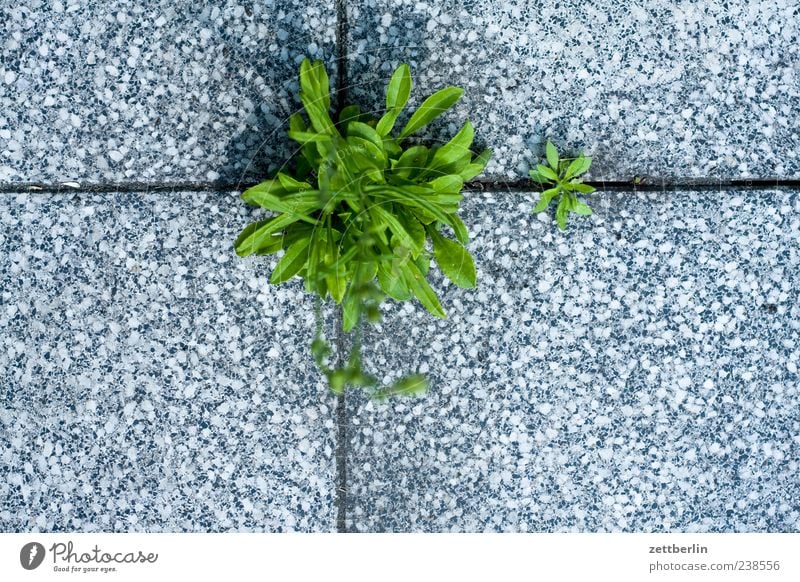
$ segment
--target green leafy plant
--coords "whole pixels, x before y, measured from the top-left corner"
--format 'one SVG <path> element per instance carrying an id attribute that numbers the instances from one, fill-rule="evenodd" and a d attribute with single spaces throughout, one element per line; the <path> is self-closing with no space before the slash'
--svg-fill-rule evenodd
<path id="1" fill-rule="evenodd" d="M 531 170 L 529 174 L 532 179 L 542 184 L 550 187 L 543 192 L 538 204 L 534 207 L 533 212 L 537 213 L 545 210 L 553 199 L 559 199 L 556 211 L 556 220 L 560 230 L 565 230 L 569 213 L 587 216 L 592 214 L 591 208 L 584 202 L 578 199 L 577 194 L 587 194 L 595 191 L 595 188 L 583 183 L 579 177 L 589 169 L 591 162 L 591 157 L 585 157 L 582 152 L 576 159 L 560 159 L 556 147 L 548 140 L 546 147 L 546 157 L 547 165 L 538 164 L 536 170 Z"/>
<path id="2" fill-rule="evenodd" d="M 408 100 L 412 86 L 409 67 L 404 64 L 395 69 L 386 90 L 386 111 L 378 120 L 355 105 L 344 107 L 335 122 L 330 113 L 329 79 L 321 61 L 311 63 L 307 58 L 300 66 L 300 97 L 307 119 L 297 112 L 290 117 L 288 136 L 301 145 L 290 165 L 292 172 L 279 172 L 276 177 L 246 190 L 241 196 L 244 202 L 270 210 L 275 215 L 248 225 L 236 239 L 235 250 L 239 256 L 272 254 L 284 251 L 269 280 L 277 285 L 297 276 L 303 278 L 306 290 L 317 296 L 317 332 L 310 349 L 334 393 L 341 394 L 347 386 L 359 386 L 375 397 L 422 394 L 428 387 L 427 379 L 418 373 L 405 376 L 389 387 L 380 387 L 377 378 L 362 370 L 360 322 L 380 320 L 380 304 L 388 297 L 400 302 L 414 298 L 435 317 L 447 316 L 427 278 L 432 258 L 444 275 L 460 288 L 473 288 L 477 282 L 474 262 L 467 248 L 468 230 L 457 214 L 464 182 L 481 173 L 491 153 L 487 150 L 474 157 L 470 149 L 475 131 L 469 120 L 449 142 L 431 148 L 410 139 L 413 135 L 457 102 L 464 90 L 449 86 L 426 98 L 398 132 L 394 127 Z M 352 349 L 343 366 L 331 367 L 331 346 L 322 335 L 321 302 L 328 299 L 340 306 L 342 331 L 352 333 Z"/>

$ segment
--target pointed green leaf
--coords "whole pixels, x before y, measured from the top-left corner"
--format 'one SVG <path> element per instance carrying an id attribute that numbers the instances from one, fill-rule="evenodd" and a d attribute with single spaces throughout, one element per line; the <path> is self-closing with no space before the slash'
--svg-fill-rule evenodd
<path id="1" fill-rule="evenodd" d="M 427 311 L 437 317 L 446 318 L 446 315 L 435 293 L 426 279 L 414 262 L 408 261 L 403 265 L 402 269 L 406 284 Z"/>
<path id="2" fill-rule="evenodd" d="M 558 175 L 551 169 L 543 165 L 538 165 L 536 170 L 539 175 L 549 180 L 556 182 L 558 181 Z"/>
<path id="3" fill-rule="evenodd" d="M 307 58 L 301 63 L 300 74 L 300 97 L 312 126 L 317 132 L 330 135 L 338 134 L 329 115 L 330 99 L 329 81 L 322 61 L 310 62 Z"/>
<path id="4" fill-rule="evenodd" d="M 390 109 L 384 113 L 378 122 L 375 128 L 378 134 L 383 137 L 387 136 L 393 128 L 397 118 L 402 110 L 399 109 Z"/>
<path id="5" fill-rule="evenodd" d="M 302 117 L 299 112 L 294 112 L 289 118 L 289 129 L 293 131 L 303 132 L 306 131 L 307 127 Z"/>
<path id="6" fill-rule="evenodd" d="M 252 254 L 256 254 L 266 245 L 273 245 L 272 234 L 276 232 L 280 231 L 289 225 L 297 221 L 297 218 L 286 214 L 282 214 L 264 221 L 260 221 L 250 225 L 244 229 L 237 238 L 235 244 L 235 250 L 238 256 L 247 256 Z"/>
<path id="7" fill-rule="evenodd" d="M 578 201 L 573 207 L 573 210 L 576 214 L 584 216 L 588 216 L 592 214 L 592 210 L 586 203 Z"/>
<path id="8" fill-rule="evenodd" d="M 548 163 L 553 170 L 558 170 L 559 157 L 558 152 L 556 148 L 552 142 L 548 140 L 546 146 L 546 156 Z"/>
<path id="9" fill-rule="evenodd" d="M 468 251 L 459 243 L 446 238 L 430 227 L 431 238 L 433 245 L 435 258 L 443 274 L 456 285 L 462 288 L 474 288 L 476 283 L 476 272 L 474 262 Z"/>
<path id="10" fill-rule="evenodd" d="M 393 128 L 396 120 L 398 116 L 406 104 L 410 95 L 411 87 L 411 80 L 410 71 L 408 65 L 402 64 L 394 72 L 387 88 L 386 99 L 386 106 L 387 110 L 376 126 L 376 130 L 379 135 L 384 136 L 388 135 Z"/>
<path id="11" fill-rule="evenodd" d="M 396 241 L 410 250 L 414 257 L 418 256 L 422 249 L 425 240 L 424 236 L 419 237 L 417 233 L 413 235 L 409 233 L 404 224 L 395 213 L 384 209 L 380 206 L 374 206 L 371 210 L 374 216 L 378 217 L 382 224 L 386 224 L 394 236 Z M 409 225 L 415 224 L 419 225 L 414 219 L 414 222 L 408 221 Z M 418 228 L 422 229 L 421 224 Z"/>
<path id="12" fill-rule="evenodd" d="M 474 136 L 474 128 L 470 122 L 466 121 L 460 131 L 447 143 L 436 150 L 429 166 L 429 170 L 435 170 L 456 162 L 464 158 L 465 154 L 471 155 L 470 149 Z"/>
<path id="13" fill-rule="evenodd" d="M 457 240 L 463 245 L 467 245 L 469 241 L 469 236 L 468 231 L 465 225 L 458 215 L 452 213 L 449 217 L 450 219 L 448 223 L 451 227 Z"/>
<path id="14" fill-rule="evenodd" d="M 460 177 L 466 182 L 474 178 L 482 173 L 491 155 L 491 150 L 486 149 L 477 156 L 466 166 L 460 171 Z"/>
<path id="15" fill-rule="evenodd" d="M 286 133 L 293 140 L 301 144 L 305 144 L 315 142 L 330 142 L 330 136 L 322 133 L 315 133 L 304 131 L 297 131 L 291 130 Z"/>
<path id="16" fill-rule="evenodd" d="M 278 263 L 272 273 L 270 280 L 270 284 L 279 284 L 290 279 L 300 271 L 304 267 L 308 257 L 309 238 L 303 238 L 292 244 Z"/>
<path id="17" fill-rule="evenodd" d="M 294 192 L 308 190 L 313 187 L 308 182 L 301 182 L 284 173 L 280 172 L 277 175 L 279 182 L 286 192 Z"/>
<path id="18" fill-rule="evenodd" d="M 240 196 L 242 200 L 251 205 L 258 206 L 260 205 L 258 201 L 259 195 L 264 194 L 270 195 L 274 198 L 286 193 L 286 189 L 282 185 L 278 179 L 268 179 L 244 191 Z"/>
<path id="19" fill-rule="evenodd" d="M 582 153 L 581 155 L 570 163 L 566 170 L 565 179 L 569 179 L 581 175 L 587 171 L 591 165 L 591 157 L 584 157 Z"/>
<path id="20" fill-rule="evenodd" d="M 463 187 L 463 180 L 459 175 L 453 174 L 449 174 L 447 175 L 441 176 L 429 182 L 429 184 L 435 192 L 440 193 L 459 194 Z"/>
<path id="21" fill-rule="evenodd" d="M 558 225 L 561 230 L 565 230 L 566 228 L 568 212 L 569 212 L 569 200 L 568 196 L 564 195 L 561 199 L 558 205 L 556 212 L 556 220 Z"/>
<path id="22" fill-rule="evenodd" d="M 553 180 L 542 175 L 536 170 L 530 170 L 529 173 L 530 178 L 535 181 L 542 185 L 547 184 L 552 184 Z"/>
<path id="23" fill-rule="evenodd" d="M 395 210 L 398 219 L 405 230 L 414 241 L 414 246 L 411 247 L 412 253 L 412 257 L 416 258 L 424 248 L 426 237 L 426 232 L 424 227 L 413 214 L 413 213 L 406 209 L 398 206 Z"/>
<path id="24" fill-rule="evenodd" d="M 559 188 L 554 188 L 545 190 L 542 194 L 538 203 L 533 210 L 534 213 L 538 213 L 544 211 L 547 207 L 552 199 L 559 193 Z"/>
<path id="25" fill-rule="evenodd" d="M 401 132 L 400 137 L 402 139 L 412 134 L 426 125 L 452 106 L 463 94 L 463 89 L 456 87 L 448 87 L 437 92 L 427 98 L 413 114 Z"/>
<path id="26" fill-rule="evenodd" d="M 586 194 L 587 193 L 593 193 L 596 189 L 589 185 L 577 182 L 572 182 L 574 189 L 578 192 Z"/>
<path id="27" fill-rule="evenodd" d="M 402 109 L 406 104 L 410 95 L 412 84 L 409 66 L 404 63 L 399 66 L 393 74 L 388 85 L 386 95 L 386 108 L 389 109 L 397 108 Z"/>
<path id="28" fill-rule="evenodd" d="M 430 268 L 430 263 L 431 255 L 427 251 L 423 251 L 414 261 L 417 267 L 424 276 L 428 275 Z"/>
<path id="29" fill-rule="evenodd" d="M 343 301 L 342 302 L 342 329 L 346 332 L 351 331 L 356 325 L 360 318 L 360 310 L 361 304 L 357 295 L 351 286 L 350 290 L 346 293 Z"/>
<path id="30" fill-rule="evenodd" d="M 378 271 L 377 273 L 378 281 L 383 291 L 390 297 L 398 301 L 404 301 L 410 299 L 412 295 L 405 282 L 404 278 L 392 266 L 390 261 L 388 264 L 381 262 L 378 266 Z"/>

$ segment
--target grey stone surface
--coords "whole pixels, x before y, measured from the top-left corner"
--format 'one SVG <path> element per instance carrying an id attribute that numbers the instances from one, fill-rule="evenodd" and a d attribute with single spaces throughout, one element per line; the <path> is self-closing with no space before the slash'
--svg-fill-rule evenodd
<path id="1" fill-rule="evenodd" d="M 232 252 L 234 236 L 259 212 L 247 209 L 233 193 L 168 192 L 155 194 L 0 195 L 0 408 L 0 531 L 328 531 L 335 528 L 334 485 L 334 401 L 312 363 L 308 348 L 313 328 L 312 304 L 298 282 L 276 287 L 267 285 L 268 259 L 242 260 Z"/>
<path id="2" fill-rule="evenodd" d="M 365 531 L 725 531 L 780 532 L 800 530 L 800 306 L 800 191 L 723 191 L 611 193 L 592 196 L 595 216 L 572 221 L 566 234 L 559 233 L 548 214 L 531 215 L 534 195 L 504 192 L 468 195 L 463 216 L 473 236 L 470 248 L 478 266 L 478 290 L 459 290 L 436 279 L 449 320 L 435 320 L 415 304 L 389 305 L 384 323 L 366 334 L 364 362 L 387 376 L 417 368 L 432 377 L 433 389 L 425 399 L 376 404 L 350 395 L 349 492 L 350 528 Z"/>
<path id="3" fill-rule="evenodd" d="M 501 2 L 390 0 L 349 2 L 350 40 L 349 81 L 353 97 L 368 107 L 383 108 L 382 92 L 393 68 L 400 62 L 409 62 L 419 98 L 451 83 L 466 88 L 462 106 L 430 133 L 441 140 L 455 132 L 458 120 L 469 115 L 476 127 L 476 135 L 496 152 L 486 172 L 489 178 L 517 179 L 526 177 L 528 168 L 543 154 L 543 141 L 549 137 L 572 154 L 583 148 L 596 156 L 590 176 L 596 180 L 631 180 L 635 175 L 671 180 L 682 178 L 800 178 L 800 131 L 795 117 L 800 105 L 800 9 L 794 1 L 699 2 L 544 1 L 508 0 Z"/>
<path id="4" fill-rule="evenodd" d="M 285 134 L 285 120 L 296 108 L 297 68 L 304 55 L 333 62 L 335 22 L 334 4 L 318 0 L 267 0 L 262 2 L 165 0 L 125 1 L 33 0 L 29 2 L 2 2 L 0 11 L 0 183 L 77 181 L 81 182 L 252 181 L 252 176 L 283 163 L 291 149 Z"/>

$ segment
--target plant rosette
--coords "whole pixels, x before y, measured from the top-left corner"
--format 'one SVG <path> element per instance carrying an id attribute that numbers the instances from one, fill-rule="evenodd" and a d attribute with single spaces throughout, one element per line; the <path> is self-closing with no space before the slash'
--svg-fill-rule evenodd
<path id="1" fill-rule="evenodd" d="M 550 186 L 544 190 L 538 203 L 533 209 L 534 213 L 544 212 L 553 199 L 558 199 L 555 215 L 557 224 L 562 231 L 566 229 L 568 214 L 573 213 L 584 216 L 592 215 L 592 209 L 584 202 L 578 198 L 577 194 L 586 194 L 594 192 L 595 188 L 582 182 L 581 176 L 589 169 L 592 161 L 591 157 L 585 157 L 583 153 L 573 159 L 561 159 L 555 146 L 548 140 L 546 147 L 546 161 L 547 165 L 539 164 L 536 169 L 530 171 L 529 176 L 541 185 Z"/>
<path id="2" fill-rule="evenodd" d="M 244 202 L 270 210 L 274 215 L 246 226 L 235 241 L 235 252 L 241 256 L 283 253 L 270 277 L 270 284 L 281 284 L 297 276 L 304 280 L 305 289 L 316 296 L 316 334 L 310 350 L 333 392 L 340 395 L 347 386 L 359 386 L 375 398 L 425 393 L 429 381 L 421 374 L 409 374 L 388 387 L 380 386 L 376 377 L 364 371 L 361 364 L 361 321 L 380 321 L 380 306 L 387 297 L 400 302 L 415 299 L 433 316 L 447 317 L 428 279 L 433 260 L 445 277 L 461 288 L 476 287 L 475 263 L 467 249 L 468 231 L 458 214 L 464 183 L 482 172 L 491 154 L 488 149 L 475 156 L 471 150 L 475 130 L 468 120 L 448 143 L 428 147 L 408 139 L 455 104 L 463 94 L 462 88 L 447 87 L 426 98 L 398 132 L 395 126 L 408 101 L 412 86 L 409 67 L 404 63 L 395 70 L 386 89 L 386 111 L 378 120 L 353 104 L 342 109 L 335 123 L 331 116 L 329 79 L 321 61 L 303 60 L 300 69 L 300 97 L 306 116 L 296 113 L 290 117 L 288 136 L 301 145 L 290 163 L 291 172 L 282 172 L 242 193 Z M 352 348 L 344 364 L 333 368 L 331 346 L 322 335 L 321 302 L 328 299 L 341 307 L 341 329 L 352 336 Z"/>

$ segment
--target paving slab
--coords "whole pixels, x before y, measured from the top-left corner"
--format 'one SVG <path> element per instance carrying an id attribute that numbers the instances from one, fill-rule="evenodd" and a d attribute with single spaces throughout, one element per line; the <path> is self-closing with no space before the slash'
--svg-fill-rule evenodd
<path id="1" fill-rule="evenodd" d="M 515 192 L 470 193 L 462 215 L 473 236 L 470 246 L 478 268 L 478 289 L 460 290 L 435 277 L 448 320 L 436 320 L 414 304 L 389 304 L 384 322 L 365 334 L 364 362 L 388 381 L 397 373 L 418 370 L 429 374 L 434 386 L 425 398 L 377 404 L 349 394 L 349 528 L 359 531 L 470 531 L 795 532 L 800 530 L 800 401 L 800 190 L 606 193 L 592 197 L 595 215 L 572 221 L 566 233 L 560 233 L 549 215 L 529 212 L 537 196 Z"/>
<path id="2" fill-rule="evenodd" d="M 278 167 L 292 151 L 285 133 L 285 120 L 297 107 L 297 73 L 304 55 L 333 62 L 336 20 L 334 4 L 320 0 L 267 0 L 260 2 L 225 0 L 203 3 L 180 0 L 115 1 L 35 0 L 21 3 L 3 2 L 0 15 L 0 183 L 81 181 L 85 182 L 250 182 L 268 169 Z"/>
<path id="3" fill-rule="evenodd" d="M 628 181 L 639 175 L 656 180 L 800 178 L 800 130 L 795 118 L 800 105 L 800 12 L 796 2 L 749 0 L 745 2 L 697 1 L 622 2 L 618 0 L 579 1 L 568 0 L 480 2 L 448 0 L 370 0 L 349 3 L 349 88 L 353 97 L 366 107 L 383 108 L 383 91 L 393 68 L 403 61 L 410 64 L 416 87 L 413 94 L 423 97 L 447 85 L 459 85 L 467 91 L 460 108 L 429 132 L 434 139 L 447 139 L 467 115 L 476 126 L 476 133 L 496 154 L 487 168 L 487 180 L 527 178 L 528 168 L 542 157 L 545 138 L 550 138 L 572 155 L 583 149 L 596 156 L 590 175 L 593 180 Z"/>
<path id="4" fill-rule="evenodd" d="M 299 282 L 277 287 L 267 285 L 269 259 L 242 260 L 233 253 L 232 240 L 260 212 L 248 209 L 232 192 L 166 192 L 158 193 L 58 194 L 0 194 L 0 419 L 0 531 L 329 531 L 335 528 L 335 401 L 313 364 L 308 348 L 313 330 L 313 306 Z"/>

